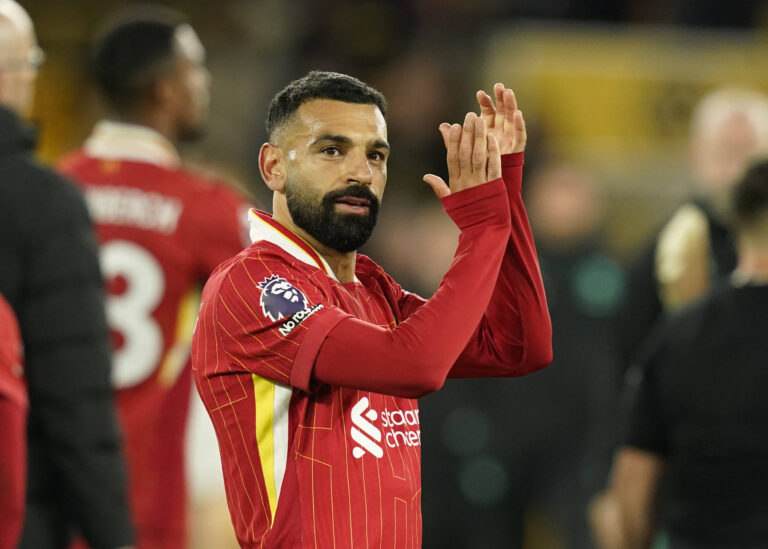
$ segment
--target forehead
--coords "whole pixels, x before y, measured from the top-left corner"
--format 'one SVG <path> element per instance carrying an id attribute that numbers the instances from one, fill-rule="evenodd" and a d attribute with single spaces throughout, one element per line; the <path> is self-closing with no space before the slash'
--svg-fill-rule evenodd
<path id="1" fill-rule="evenodd" d="M 287 129 L 289 133 L 296 137 L 303 136 L 311 137 L 325 134 L 338 135 L 366 140 L 373 139 L 386 140 L 387 132 L 386 122 L 381 112 L 375 104 L 359 104 L 327 99 L 313 99 L 302 104 L 292 118 Z"/>
<path id="2" fill-rule="evenodd" d="M 198 36 L 191 26 L 187 24 L 181 24 L 176 30 L 174 36 L 178 52 L 191 61 L 197 63 L 202 63 L 205 58 L 205 50 Z"/>
<path id="3" fill-rule="evenodd" d="M 36 39 L 33 26 L 31 20 L 22 7 L 14 2 L 4 2 L 0 0 L 0 56 L 6 56 L 10 54 L 16 54 L 19 50 L 23 50 L 36 45 Z"/>

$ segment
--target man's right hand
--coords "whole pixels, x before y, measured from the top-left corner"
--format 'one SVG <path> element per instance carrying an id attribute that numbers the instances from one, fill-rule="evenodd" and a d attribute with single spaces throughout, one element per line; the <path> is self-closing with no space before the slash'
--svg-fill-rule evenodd
<path id="1" fill-rule="evenodd" d="M 499 144 L 494 135 L 488 135 L 486 120 L 471 112 L 466 115 L 463 126 L 458 124 L 450 125 L 446 123 L 441 124 L 439 128 L 447 150 L 447 163 L 449 178 L 449 186 L 441 177 L 431 174 L 425 175 L 423 180 L 431 186 L 438 198 L 443 198 L 457 192 L 500 178 L 502 174 Z"/>

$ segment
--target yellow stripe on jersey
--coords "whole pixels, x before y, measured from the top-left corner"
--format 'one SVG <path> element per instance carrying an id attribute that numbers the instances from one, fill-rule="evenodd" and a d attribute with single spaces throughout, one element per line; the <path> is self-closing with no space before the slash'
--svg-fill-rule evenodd
<path id="1" fill-rule="evenodd" d="M 168 351 L 160 367 L 158 374 L 158 381 L 161 386 L 166 387 L 172 386 L 178 378 L 189 358 L 192 337 L 198 312 L 200 308 L 201 296 L 200 288 L 196 288 L 187 293 L 181 302 L 177 315 L 176 332 L 173 345 Z"/>
<path id="2" fill-rule="evenodd" d="M 252 373 L 255 403 L 255 420 L 257 444 L 263 476 L 270 506 L 271 520 L 274 521 L 279 496 L 281 489 L 286 467 L 288 448 L 288 425 L 289 417 L 288 413 L 292 389 L 256 375 Z"/>
<path id="3" fill-rule="evenodd" d="M 274 519 L 277 505 L 277 494 L 274 471 L 274 412 L 275 384 L 270 381 L 255 374 L 252 374 L 254 390 L 256 414 L 255 420 L 257 444 L 266 489 L 270 506 L 271 523 Z"/>

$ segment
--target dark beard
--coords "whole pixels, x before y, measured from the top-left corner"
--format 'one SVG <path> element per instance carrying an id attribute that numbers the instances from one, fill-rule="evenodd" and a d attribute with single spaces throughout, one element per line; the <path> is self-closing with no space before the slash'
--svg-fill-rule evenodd
<path id="1" fill-rule="evenodd" d="M 208 134 L 208 127 L 204 124 L 200 124 L 195 126 L 189 126 L 180 128 L 178 132 L 177 139 L 179 143 L 190 144 L 196 143 L 202 140 Z"/>
<path id="2" fill-rule="evenodd" d="M 370 189 L 363 185 L 353 185 L 327 193 L 318 204 L 315 195 L 304 185 L 289 182 L 286 186 L 286 196 L 287 206 L 294 223 L 322 244 L 341 253 L 348 253 L 361 247 L 370 237 L 376 224 L 379 208 L 379 201 Z M 370 202 L 368 215 L 340 214 L 335 211 L 336 201 L 343 197 L 365 198 Z"/>

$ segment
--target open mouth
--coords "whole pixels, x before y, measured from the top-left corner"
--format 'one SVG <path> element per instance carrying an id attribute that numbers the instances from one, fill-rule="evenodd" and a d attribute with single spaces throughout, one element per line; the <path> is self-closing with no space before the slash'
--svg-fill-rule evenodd
<path id="1" fill-rule="evenodd" d="M 369 199 L 348 196 L 344 196 L 336 200 L 337 210 L 347 213 L 362 214 L 369 214 L 371 204 Z"/>

